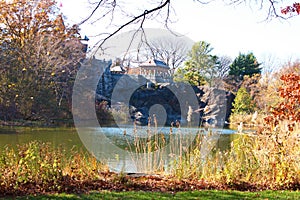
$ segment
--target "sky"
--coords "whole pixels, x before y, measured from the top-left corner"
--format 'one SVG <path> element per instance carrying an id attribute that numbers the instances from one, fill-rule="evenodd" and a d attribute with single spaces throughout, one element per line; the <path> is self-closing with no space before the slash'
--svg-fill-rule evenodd
<path id="1" fill-rule="evenodd" d="M 174 0 L 172 2 L 175 14 L 171 16 L 174 23 L 169 24 L 171 29 L 190 38 L 194 41 L 205 41 L 211 44 L 214 49 L 213 53 L 219 56 L 228 56 L 234 59 L 240 53 L 246 53 L 253 52 L 259 62 L 284 63 L 288 61 L 293 61 L 300 58 L 300 15 L 287 20 L 273 19 L 270 21 L 265 21 L 267 14 L 267 6 L 260 10 L 258 5 L 251 4 L 251 6 L 244 4 L 234 6 L 232 5 L 226 5 L 221 1 L 215 1 L 204 5 L 191 0 Z M 91 11 L 88 7 L 87 0 L 60 0 L 61 8 L 70 23 L 77 23 L 86 17 Z M 81 27 L 81 34 L 90 36 L 104 32 L 115 30 L 118 26 L 107 26 L 100 23 L 92 25 L 88 23 Z M 155 21 L 151 21 L 144 24 L 145 28 L 164 28 L 162 24 Z M 128 4 L 123 6 L 130 6 L 135 10 L 134 2 L 138 1 L 127 0 Z M 295 1 L 286 0 L 284 5 L 291 5 Z M 90 37 L 90 44 L 96 42 L 96 38 Z M 122 18 L 119 18 L 120 22 L 122 22 Z"/>

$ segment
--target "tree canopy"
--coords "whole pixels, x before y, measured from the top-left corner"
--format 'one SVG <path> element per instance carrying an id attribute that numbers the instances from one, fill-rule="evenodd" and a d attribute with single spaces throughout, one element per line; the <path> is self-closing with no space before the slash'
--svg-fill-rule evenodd
<path id="1" fill-rule="evenodd" d="M 233 62 L 230 66 L 229 73 L 229 75 L 231 75 L 235 78 L 239 80 L 243 80 L 244 76 L 247 75 L 251 77 L 252 75 L 257 74 L 261 74 L 261 70 L 260 65 L 261 65 L 257 60 L 253 53 L 244 54 L 240 53 L 237 58 L 235 58 Z"/>
<path id="2" fill-rule="evenodd" d="M 175 80 L 179 80 L 179 77 L 182 77 L 183 80 L 190 83 L 190 84 L 199 86 L 205 84 L 205 82 L 211 83 L 212 78 L 216 71 L 217 60 L 217 56 L 212 55 L 211 52 L 213 49 L 210 44 L 204 41 L 200 41 L 195 43 L 192 48 L 189 52 L 187 57 L 187 61 L 185 62 L 185 66 L 181 69 L 177 71 L 176 78 Z"/>
<path id="3" fill-rule="evenodd" d="M 194 44 L 192 48 L 188 53 L 187 57 L 187 61 L 185 63 L 184 67 L 178 69 L 175 75 L 175 80 L 180 81 L 189 82 L 190 84 L 200 86 L 200 85 L 209 84 L 210 86 L 214 86 L 220 82 L 218 79 L 222 79 L 227 76 L 231 59 L 225 56 L 221 57 L 212 54 L 213 49 L 210 44 L 204 41 L 199 41 Z"/>
<path id="4" fill-rule="evenodd" d="M 13 0 L 9 1 L 1 1 L 0 4 L 1 11 L 0 16 L 0 57 L 1 61 L 0 78 L 1 82 L 0 87 L 0 108 L 6 116 L 0 116 L 7 119 L 20 117 L 25 118 L 50 118 L 44 113 L 47 113 L 53 117 L 60 108 L 67 108 L 70 106 L 71 86 L 69 80 L 75 77 L 77 66 L 80 59 L 84 58 L 83 47 L 80 38 L 78 26 L 67 27 L 64 22 L 63 16 L 59 12 L 55 0 L 43 0 L 39 1 L 23 0 Z"/>

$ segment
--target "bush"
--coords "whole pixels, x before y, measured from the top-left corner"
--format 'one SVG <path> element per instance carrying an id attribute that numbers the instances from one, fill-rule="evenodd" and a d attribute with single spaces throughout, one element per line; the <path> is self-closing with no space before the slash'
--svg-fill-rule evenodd
<path id="1" fill-rule="evenodd" d="M 279 123 L 281 121 L 287 121 L 288 123 L 288 127 L 289 131 L 293 131 L 293 129 L 297 126 L 300 121 L 300 75 L 297 75 L 292 73 L 290 74 L 283 75 L 279 78 L 283 81 L 283 86 L 279 88 L 279 96 L 283 98 L 283 101 L 271 109 L 271 115 L 266 118 L 266 122 L 270 125 L 270 128 L 276 127 Z"/>
<path id="2" fill-rule="evenodd" d="M 100 177 L 100 171 L 105 169 L 103 164 L 99 162 L 92 156 L 86 153 L 74 149 L 70 152 L 66 152 L 62 147 L 54 148 L 48 143 L 43 143 L 34 141 L 27 144 L 19 145 L 16 149 L 9 147 L 4 148 L 0 155 L 0 191 L 3 189 L 12 192 L 25 185 L 33 184 L 43 188 L 43 190 L 59 190 L 66 177 L 71 177 L 76 180 L 92 180 Z"/>
<path id="3" fill-rule="evenodd" d="M 239 135 L 237 139 L 232 144 L 232 148 L 228 155 L 223 173 L 225 181 L 233 183 L 240 182 L 246 182 L 259 185 L 262 187 L 269 187 L 272 189 L 297 187 L 300 181 L 300 167 L 299 163 L 300 155 L 300 141 L 297 135 L 298 129 L 288 134 L 284 123 L 280 123 L 277 131 L 270 132 L 265 130 L 257 135 Z"/>
<path id="4" fill-rule="evenodd" d="M 252 102 L 252 98 L 250 95 L 247 91 L 246 88 L 242 87 L 238 90 L 238 91 L 234 101 L 233 103 L 233 107 L 234 107 L 232 110 L 233 113 L 248 113 L 248 114 L 254 111 L 255 107 L 255 105 L 253 101 Z"/>

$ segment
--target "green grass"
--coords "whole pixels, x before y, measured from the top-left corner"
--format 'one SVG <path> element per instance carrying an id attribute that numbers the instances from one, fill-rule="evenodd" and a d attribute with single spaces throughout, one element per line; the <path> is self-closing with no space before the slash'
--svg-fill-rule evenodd
<path id="1" fill-rule="evenodd" d="M 174 194 L 169 193 L 149 192 L 145 192 L 141 191 L 137 192 L 110 192 L 106 191 L 100 192 L 95 192 L 88 194 L 83 194 L 79 195 L 73 194 L 61 194 L 41 196 L 30 196 L 14 198 L 4 198 L 7 199 L 21 199 L 38 200 L 55 199 L 60 200 L 67 199 L 65 200 L 78 199 L 87 199 L 91 200 L 102 199 L 122 199 L 126 200 L 135 199 L 202 199 L 200 200 L 213 199 L 223 200 L 232 199 L 260 199 L 264 200 L 279 199 L 289 199 L 291 200 L 296 199 L 300 199 L 300 191 L 271 191 L 251 192 L 229 191 L 205 190 L 203 191 L 181 192 Z"/>

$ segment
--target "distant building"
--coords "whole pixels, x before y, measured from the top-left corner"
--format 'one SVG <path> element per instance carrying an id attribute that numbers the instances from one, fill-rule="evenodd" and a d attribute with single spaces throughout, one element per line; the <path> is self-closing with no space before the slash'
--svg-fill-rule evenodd
<path id="1" fill-rule="evenodd" d="M 170 68 L 165 62 L 159 60 L 153 59 L 149 59 L 149 60 L 145 62 L 140 64 L 139 67 L 145 70 L 155 70 L 161 72 L 167 72 L 171 69 Z"/>
<path id="2" fill-rule="evenodd" d="M 108 76 L 114 75 L 114 77 L 122 75 L 128 75 L 135 76 L 140 78 L 142 77 L 150 82 L 157 83 L 161 83 L 172 82 L 173 76 L 173 71 L 165 62 L 158 60 L 154 59 L 150 59 L 145 62 L 140 63 L 135 67 L 134 68 L 131 64 L 131 67 L 124 67 L 121 59 L 117 58 L 114 62 L 111 62 L 111 64 L 108 69 L 110 74 L 112 74 Z"/>
<path id="3" fill-rule="evenodd" d="M 111 73 L 120 74 L 124 74 L 126 71 L 123 67 L 118 65 L 119 66 L 114 66 L 110 68 Z"/>
<path id="4" fill-rule="evenodd" d="M 131 75 L 135 75 L 142 76 L 150 81 L 154 83 L 161 83 L 172 82 L 173 72 L 173 71 L 165 62 L 158 60 L 151 58 L 153 59 L 150 59 L 145 62 L 139 64 L 138 67 L 129 67 L 127 70 L 127 74 Z"/>
<path id="5" fill-rule="evenodd" d="M 154 59 L 150 59 L 146 61 L 138 65 L 140 66 L 133 68 L 128 68 L 127 74 L 145 75 L 157 75 L 165 73 L 169 73 L 170 69 L 170 68 L 165 62 L 158 60 Z"/>
<path id="6" fill-rule="evenodd" d="M 126 71 L 124 67 L 123 66 L 122 62 L 120 58 L 117 58 L 112 64 L 110 67 L 110 72 L 116 74 L 124 74 Z"/>

